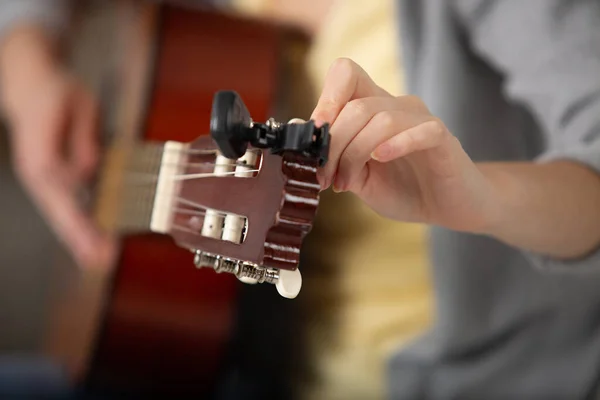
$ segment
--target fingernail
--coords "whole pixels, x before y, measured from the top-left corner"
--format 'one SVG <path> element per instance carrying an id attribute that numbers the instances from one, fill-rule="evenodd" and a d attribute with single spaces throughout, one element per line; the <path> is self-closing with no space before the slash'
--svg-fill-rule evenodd
<path id="1" fill-rule="evenodd" d="M 371 158 L 372 158 L 378 161 L 385 160 L 389 155 L 391 151 L 390 146 L 386 144 L 383 144 L 375 149 L 371 154 Z"/>
<path id="2" fill-rule="evenodd" d="M 333 185 L 332 190 L 336 193 L 340 193 L 344 191 L 345 190 L 344 185 L 340 178 L 338 177 L 336 177 L 334 182 Z"/>

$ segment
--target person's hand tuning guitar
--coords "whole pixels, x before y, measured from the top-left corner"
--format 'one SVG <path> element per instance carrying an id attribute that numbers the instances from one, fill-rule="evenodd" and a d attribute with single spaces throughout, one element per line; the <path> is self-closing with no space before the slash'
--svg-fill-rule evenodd
<path id="1" fill-rule="evenodd" d="M 97 109 L 94 97 L 68 73 L 55 55 L 54 47 L 48 36 L 41 29 L 33 27 L 15 28 L 3 43 L 0 54 L 0 83 L 3 109 L 7 117 L 11 136 L 13 161 L 16 173 L 49 223 L 74 256 L 79 265 L 86 266 L 103 264 L 103 257 L 109 256 L 111 243 L 100 234 L 86 211 L 82 208 L 77 199 L 79 190 L 93 174 L 97 165 L 98 153 L 96 138 L 96 119 Z"/>
<path id="2" fill-rule="evenodd" d="M 448 130 L 442 121 L 432 115 L 421 99 L 411 96 L 393 96 L 374 83 L 364 70 L 352 61 L 340 58 L 331 68 L 318 103 L 312 115 L 312 119 L 331 123 L 332 142 L 330 149 L 330 162 L 319 172 L 319 179 L 323 189 L 332 186 L 334 191 L 352 191 L 380 214 L 396 220 L 439 224 L 456 229 L 476 231 L 483 229 L 488 222 L 487 217 L 490 204 L 491 185 L 463 150 L 459 142 Z"/>
<path id="3" fill-rule="evenodd" d="M 466 153 L 459 141 L 437 117 L 433 116 L 421 99 L 411 96 L 393 96 L 377 86 L 360 66 L 348 59 L 339 59 L 330 69 L 320 98 L 311 119 L 331 123 L 331 138 L 329 162 L 318 174 L 322 188 L 333 186 L 334 191 L 351 191 L 380 214 L 396 220 L 432 224 L 455 230 L 489 235 L 521 248 L 561 258 L 581 257 L 596 248 L 600 240 L 600 213 L 596 204 L 600 198 L 600 181 L 593 171 L 578 163 L 566 159 L 549 162 L 512 162 L 474 163 Z"/>

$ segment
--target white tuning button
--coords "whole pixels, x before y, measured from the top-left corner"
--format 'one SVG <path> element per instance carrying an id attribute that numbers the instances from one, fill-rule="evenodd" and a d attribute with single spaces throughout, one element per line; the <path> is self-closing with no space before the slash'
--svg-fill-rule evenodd
<path id="1" fill-rule="evenodd" d="M 302 276 L 299 269 L 293 271 L 281 269 L 279 271 L 279 278 L 276 284 L 276 288 L 278 292 L 281 296 L 286 298 L 291 299 L 295 298 L 299 293 L 301 289 L 302 285 Z"/>
<path id="2" fill-rule="evenodd" d="M 250 277 L 239 277 L 241 278 L 237 278 L 243 283 L 248 284 L 257 284 L 258 282 L 259 281 L 255 279 Z"/>

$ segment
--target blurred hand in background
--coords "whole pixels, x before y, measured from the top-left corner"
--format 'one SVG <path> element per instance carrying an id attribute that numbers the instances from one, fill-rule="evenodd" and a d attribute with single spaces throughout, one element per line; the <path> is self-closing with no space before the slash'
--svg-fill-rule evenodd
<path id="1" fill-rule="evenodd" d="M 92 95 L 66 70 L 57 54 L 57 47 L 51 37 L 42 28 L 28 25 L 14 28 L 4 41 L 0 50 L 0 84 L 2 103 L 8 122 L 11 138 L 14 167 L 25 188 L 58 236 L 72 253 L 77 263 L 82 266 L 103 265 L 110 252 L 110 243 L 95 226 L 91 218 L 80 203 L 78 198 L 86 184 L 94 176 L 99 156 L 96 125 L 97 119 L 97 105 Z"/>

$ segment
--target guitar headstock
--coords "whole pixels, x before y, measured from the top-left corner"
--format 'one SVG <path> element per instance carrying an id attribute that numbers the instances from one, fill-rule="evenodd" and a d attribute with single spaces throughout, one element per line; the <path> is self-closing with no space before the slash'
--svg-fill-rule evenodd
<path id="1" fill-rule="evenodd" d="M 151 214 L 150 227 L 152 231 L 172 236 L 177 244 L 194 252 L 196 267 L 213 267 L 218 272 L 232 273 L 245 283 L 273 283 L 282 296 L 293 299 L 299 293 L 302 280 L 298 265 L 303 238 L 310 232 L 319 202 L 320 187 L 316 177 L 317 168 L 326 163 L 329 146 L 328 126 L 316 127 L 313 122 L 295 121 L 285 124 L 269 121 L 264 124 L 254 123 L 240 97 L 234 92 L 218 92 L 214 98 L 211 125 L 211 136 L 203 136 L 190 143 L 168 142 L 164 144 L 158 170 L 158 180 Z"/>

